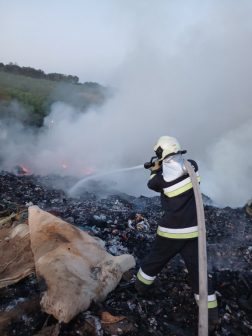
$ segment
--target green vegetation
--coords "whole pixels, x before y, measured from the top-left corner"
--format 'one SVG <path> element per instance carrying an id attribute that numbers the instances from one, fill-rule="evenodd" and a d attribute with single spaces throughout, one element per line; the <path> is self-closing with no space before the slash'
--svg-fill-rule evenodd
<path id="1" fill-rule="evenodd" d="M 21 75 L 27 77 L 39 79 L 45 79 L 58 82 L 63 82 L 67 83 L 78 84 L 79 80 L 80 79 L 76 76 L 60 74 L 61 73 L 53 73 L 45 74 L 43 70 L 39 69 L 38 70 L 31 67 L 21 67 L 15 63 L 15 64 L 11 62 L 10 63 L 5 65 L 2 63 L 0 63 L 0 71 L 16 75 Z"/>
<path id="2" fill-rule="evenodd" d="M 107 95 L 107 89 L 104 87 L 96 83 L 72 84 L 61 82 L 52 81 L 47 79 L 39 79 L 26 77 L 22 75 L 16 75 L 6 72 L 0 71 L 0 117 L 7 116 L 11 116 L 20 120 L 25 124 L 40 126 L 42 125 L 44 117 L 48 114 L 51 105 L 56 101 L 62 101 L 84 110 L 92 105 L 99 105 L 103 103 Z M 21 106 L 25 109 L 27 113 L 18 113 L 17 108 L 13 110 L 9 103 L 17 100 Z"/>

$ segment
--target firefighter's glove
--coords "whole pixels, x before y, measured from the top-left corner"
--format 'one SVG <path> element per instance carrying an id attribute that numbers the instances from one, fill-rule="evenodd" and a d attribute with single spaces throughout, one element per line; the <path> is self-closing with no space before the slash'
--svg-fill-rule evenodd
<path id="1" fill-rule="evenodd" d="M 158 171 L 161 167 L 161 165 L 159 161 L 156 161 L 154 166 L 149 169 L 153 172 L 154 172 Z"/>

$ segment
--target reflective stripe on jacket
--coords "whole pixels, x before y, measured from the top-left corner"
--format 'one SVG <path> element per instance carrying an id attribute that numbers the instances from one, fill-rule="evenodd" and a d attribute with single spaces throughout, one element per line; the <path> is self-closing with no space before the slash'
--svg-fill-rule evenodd
<path id="1" fill-rule="evenodd" d="M 190 189 L 193 188 L 192 184 L 191 179 L 189 176 L 182 181 L 170 187 L 164 188 L 163 190 L 165 195 L 169 197 L 174 197 L 181 194 Z M 196 172 L 198 182 L 200 182 L 200 177 L 198 172 Z"/>

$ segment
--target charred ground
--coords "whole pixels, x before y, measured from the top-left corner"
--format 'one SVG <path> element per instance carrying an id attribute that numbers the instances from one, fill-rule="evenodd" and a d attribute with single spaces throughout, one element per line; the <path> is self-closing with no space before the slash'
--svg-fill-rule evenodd
<path id="1" fill-rule="evenodd" d="M 0 206 L 1 216 L 18 211 L 19 206 L 31 202 L 45 210 L 52 211 L 66 221 L 104 240 L 109 253 L 116 255 L 127 253 L 134 255 L 137 265 L 131 272 L 135 276 L 142 261 L 148 254 L 155 236 L 157 222 L 161 215 L 159 197 L 134 197 L 111 190 L 105 185 L 98 182 L 91 181 L 80 195 L 69 199 L 65 191 L 77 181 L 69 177 L 62 178 L 55 176 L 17 176 L 3 171 L 0 175 Z M 67 325 L 60 325 L 58 335 L 161 335 L 197 335 L 197 320 L 198 310 L 188 280 L 188 272 L 182 259 L 178 254 L 162 271 L 157 278 L 148 296 L 144 298 L 139 296 L 134 288 L 134 278 L 124 277 L 116 289 L 109 294 L 107 299 L 101 304 L 93 302 L 89 312 L 81 313 Z M 210 278 L 217 293 L 219 308 L 219 324 L 214 335 L 245 335 L 252 334 L 252 314 L 240 310 L 237 304 L 237 299 L 248 294 L 252 284 L 251 262 L 252 258 L 252 219 L 240 209 L 226 208 L 222 209 L 206 204 L 205 210 L 207 233 L 208 267 Z M 30 275 L 15 285 L 0 289 L 0 320 L 6 319 L 6 326 L 2 331 L 2 335 L 36 335 L 44 327 L 44 335 L 54 332 L 57 322 L 53 317 L 41 312 L 39 304 L 40 296 L 36 275 Z M 113 324 L 101 323 L 102 312 L 108 312 L 115 316 L 122 315 L 126 317 L 123 321 Z"/>

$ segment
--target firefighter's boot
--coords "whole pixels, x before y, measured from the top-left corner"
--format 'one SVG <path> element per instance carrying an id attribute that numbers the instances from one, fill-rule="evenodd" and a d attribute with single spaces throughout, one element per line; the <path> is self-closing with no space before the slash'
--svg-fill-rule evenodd
<path id="1" fill-rule="evenodd" d="M 208 325 L 209 333 L 213 332 L 214 331 L 216 326 L 218 323 L 218 307 L 214 307 L 216 308 L 212 308 L 208 309 Z"/>
<path id="2" fill-rule="evenodd" d="M 150 286 L 145 284 L 142 282 L 137 278 L 135 282 L 135 289 L 137 290 L 138 294 L 142 296 L 146 296 L 148 294 L 150 287 Z"/>
<path id="3" fill-rule="evenodd" d="M 239 307 L 243 310 L 247 312 L 251 312 L 252 310 L 252 296 L 251 294 L 248 300 L 243 299 L 239 299 L 238 302 Z"/>

